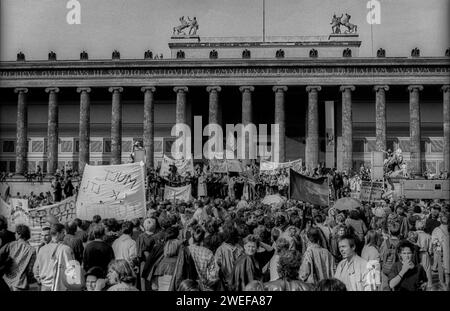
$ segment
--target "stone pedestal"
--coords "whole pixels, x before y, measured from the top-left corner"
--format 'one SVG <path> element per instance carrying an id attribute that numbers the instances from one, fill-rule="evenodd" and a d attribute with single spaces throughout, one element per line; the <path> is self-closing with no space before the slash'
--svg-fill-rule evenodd
<path id="1" fill-rule="evenodd" d="M 373 87 L 376 94 L 376 104 L 375 102 L 376 110 L 376 151 L 386 151 L 386 126 L 387 128 L 386 119 L 386 109 L 385 96 L 385 92 L 389 90 L 389 86 L 385 85 L 378 85 Z"/>
<path id="2" fill-rule="evenodd" d="M 353 160 L 352 156 L 353 150 L 352 142 L 353 138 L 352 129 L 352 92 L 356 88 L 353 86 L 341 86 L 340 90 L 342 93 L 342 169 L 346 171 L 350 171 L 353 167 Z"/>
<path id="3" fill-rule="evenodd" d="M 279 147 L 278 162 L 285 162 L 285 145 L 286 139 L 285 134 L 286 128 L 285 105 L 285 93 L 288 89 L 287 86 L 273 86 L 273 90 L 275 94 L 275 124 L 278 124 L 279 129 L 278 136 Z M 274 149 L 274 146 L 272 146 L 272 153 Z"/>
<path id="4" fill-rule="evenodd" d="M 305 159 L 307 169 L 312 172 L 315 167 L 317 167 L 319 160 L 319 123 L 318 116 L 319 118 L 318 105 L 318 93 L 321 89 L 321 86 L 309 86 L 305 88 L 308 93 L 308 111 L 307 118 L 308 120 L 306 144 Z"/>
<path id="5" fill-rule="evenodd" d="M 450 85 L 445 85 L 442 87 L 443 95 L 443 118 L 444 140 L 444 147 L 443 151 L 444 167 L 443 169 L 448 173 L 450 172 Z"/>
<path id="6" fill-rule="evenodd" d="M 78 170 L 81 177 L 84 170 L 86 164 L 89 164 L 90 154 L 90 96 L 91 88 L 77 88 L 77 92 L 80 93 L 80 108 L 79 131 L 79 165 Z"/>
<path id="7" fill-rule="evenodd" d="M 143 123 L 144 130 L 143 137 L 143 141 L 146 157 L 146 168 L 154 168 L 154 98 L 153 98 L 156 88 L 152 86 L 148 86 L 146 87 L 142 87 L 141 90 L 144 94 L 144 125 Z"/>
<path id="8" fill-rule="evenodd" d="M 47 163 L 47 175 L 53 176 L 56 171 L 58 164 L 58 142 L 59 138 L 58 131 L 58 116 L 59 112 L 58 107 L 57 95 L 59 92 L 59 88 L 46 88 L 45 91 L 49 94 L 48 115 L 48 134 Z"/>
<path id="9" fill-rule="evenodd" d="M 423 86 L 419 85 L 412 85 L 408 87 L 410 98 L 409 100 L 410 114 L 410 165 L 409 166 L 411 174 L 422 175 L 421 151 L 420 146 L 421 140 L 420 117 L 420 111 L 419 92 L 423 90 Z"/>
<path id="10" fill-rule="evenodd" d="M 27 135 L 28 127 L 27 108 L 27 104 L 26 97 L 28 92 L 28 88 L 17 88 L 13 91 L 18 94 L 17 117 L 17 133 L 16 156 L 16 164 L 15 173 L 22 175 L 27 171 L 27 146 L 28 142 Z"/>
<path id="11" fill-rule="evenodd" d="M 121 164 L 121 158 L 122 150 L 121 152 L 122 138 L 122 111 L 121 94 L 123 91 L 123 87 L 112 87 L 108 89 L 112 94 L 112 107 L 111 130 L 111 164 L 116 165 Z"/>

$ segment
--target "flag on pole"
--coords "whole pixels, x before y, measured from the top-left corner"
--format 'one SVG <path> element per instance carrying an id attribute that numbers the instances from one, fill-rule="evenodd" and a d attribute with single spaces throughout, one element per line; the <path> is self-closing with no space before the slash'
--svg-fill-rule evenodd
<path id="1" fill-rule="evenodd" d="M 329 190 L 328 181 L 327 177 L 313 178 L 306 176 L 302 175 L 291 169 L 290 170 L 290 198 L 306 202 L 313 204 L 325 206 L 328 205 L 328 200 Z"/>

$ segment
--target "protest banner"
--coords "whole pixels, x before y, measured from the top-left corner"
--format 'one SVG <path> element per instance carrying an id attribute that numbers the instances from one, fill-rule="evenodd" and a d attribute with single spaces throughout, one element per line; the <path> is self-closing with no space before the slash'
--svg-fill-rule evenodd
<path id="1" fill-rule="evenodd" d="M 361 184 L 360 201 L 373 202 L 373 201 L 382 199 L 382 196 L 384 188 L 383 182 L 362 181 Z"/>
<path id="2" fill-rule="evenodd" d="M 170 167 L 171 165 L 175 165 L 177 169 L 177 172 L 182 176 L 186 176 L 187 171 L 188 172 L 193 176 L 194 172 L 193 161 L 192 159 L 183 159 L 175 160 L 170 158 L 165 155 L 164 154 L 164 158 L 162 159 L 160 172 L 160 176 L 168 176 L 170 173 Z"/>
<path id="3" fill-rule="evenodd" d="M 286 162 L 279 162 L 261 161 L 260 165 L 260 169 L 261 173 L 270 173 L 270 171 L 272 171 L 291 168 L 295 171 L 299 172 L 302 166 L 302 159 L 297 159 L 297 160 Z"/>
<path id="4" fill-rule="evenodd" d="M 119 165 L 99 166 L 94 166 L 86 165 L 83 175 L 76 204 L 76 213 L 78 218 L 85 220 L 91 220 L 94 215 L 99 215 L 103 218 L 115 218 L 119 220 L 129 220 L 145 216 L 145 182 L 143 164 L 142 162 Z"/>
<path id="5" fill-rule="evenodd" d="M 306 176 L 302 175 L 298 173 L 292 169 L 290 169 L 290 188 L 289 192 L 290 194 L 290 198 L 318 205 L 328 205 L 329 194 L 328 177 L 313 178 Z"/>
<path id="6" fill-rule="evenodd" d="M 241 172 L 243 171 L 243 167 L 242 162 L 238 159 L 215 159 L 209 161 L 210 167 L 210 171 L 214 173 L 218 173 L 237 172 Z"/>
<path id="7" fill-rule="evenodd" d="M 31 236 L 29 243 L 33 246 L 38 246 L 41 241 L 41 236 L 42 228 L 49 225 L 47 219 L 50 215 L 54 216 L 58 222 L 63 223 L 73 220 L 76 216 L 75 197 L 70 197 L 58 203 L 33 209 L 24 210 L 21 206 L 16 204 L 14 209 L 13 207 L 0 198 L 0 214 L 5 216 L 8 221 L 8 230 L 14 231 L 17 224 L 25 224 L 30 228 Z M 11 199 L 12 202 L 15 199 Z"/>
<path id="8" fill-rule="evenodd" d="M 171 187 L 166 185 L 164 191 L 164 199 L 167 200 L 179 200 L 187 202 L 191 199 L 191 186 L 190 184 L 182 187 Z"/>

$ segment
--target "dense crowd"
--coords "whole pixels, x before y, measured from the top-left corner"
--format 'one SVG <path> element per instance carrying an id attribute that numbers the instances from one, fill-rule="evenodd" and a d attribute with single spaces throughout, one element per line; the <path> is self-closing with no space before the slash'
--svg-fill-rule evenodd
<path id="1" fill-rule="evenodd" d="M 161 176 L 159 170 L 149 169 L 147 176 L 147 217 L 128 221 L 102 218 L 96 214 L 91 221 L 77 219 L 63 224 L 50 216 L 42 232 L 42 244 L 36 249 L 29 244 L 30 230 L 26 225 L 16 225 L 15 234 L 8 230 L 7 218 L 0 216 L 0 274 L 3 278 L 0 287 L 5 290 L 32 290 L 53 291 L 57 290 L 120 291 L 242 291 L 249 290 L 272 291 L 324 290 L 335 291 L 389 291 L 450 290 L 450 246 L 448 224 L 450 202 L 395 199 L 386 199 L 354 206 L 349 205 L 333 206 L 333 202 L 360 190 L 362 180 L 370 180 L 370 171 L 363 166 L 356 172 L 348 173 L 325 169 L 322 164 L 310 172 L 300 166 L 296 170 L 311 177 L 328 177 L 330 192 L 330 206 L 317 206 L 304 202 L 288 199 L 289 168 L 265 172 L 260 172 L 254 163 L 249 163 L 241 173 L 213 173 L 208 166 L 196 166 L 193 174 L 187 173 L 181 176 L 174 165 L 167 176 Z M 60 201 L 75 194 L 70 175 L 55 177 L 52 181 L 52 193 L 28 196 L 31 208 Z M 192 185 L 192 199 L 187 202 L 163 199 L 165 185 L 175 187 Z M 269 195 L 277 197 L 276 201 L 264 204 L 263 198 Z M 78 281 L 67 280 L 67 275 L 75 275 Z M 433 284 L 433 275 L 437 276 L 439 285 Z"/>
<path id="2" fill-rule="evenodd" d="M 90 221 L 74 220 L 62 225 L 52 218 L 42 232 L 42 244 L 36 249 L 29 245 L 30 231 L 26 225 L 16 225 L 15 234 L 7 230 L 6 218 L 0 218 L 0 272 L 3 277 L 3 288 L 14 290 L 35 290 L 37 283 L 40 290 L 75 290 L 74 285 L 67 282 L 64 271 L 74 259 L 80 266 L 83 286 L 76 287 L 76 290 L 109 290 L 174 291 L 178 290 L 223 291 L 261 290 L 275 291 L 296 290 L 346 290 L 351 291 L 374 290 L 433 290 L 432 275 L 437 272 L 441 290 L 449 290 L 449 252 L 448 221 L 449 203 L 440 201 L 382 201 L 351 208 L 321 207 L 281 197 L 283 201 L 267 206 L 258 198 L 211 197 L 197 188 L 198 199 L 187 202 L 157 199 L 149 201 L 146 218 L 123 221 L 96 216 Z"/>

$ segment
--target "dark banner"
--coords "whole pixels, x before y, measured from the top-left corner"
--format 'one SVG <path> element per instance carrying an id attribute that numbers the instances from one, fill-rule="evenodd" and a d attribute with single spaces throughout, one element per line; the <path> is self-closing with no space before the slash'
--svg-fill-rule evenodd
<path id="1" fill-rule="evenodd" d="M 328 179 L 327 177 L 313 178 L 302 175 L 291 169 L 290 170 L 290 198 L 306 202 L 317 205 L 328 205 L 328 198 L 329 194 Z"/>

